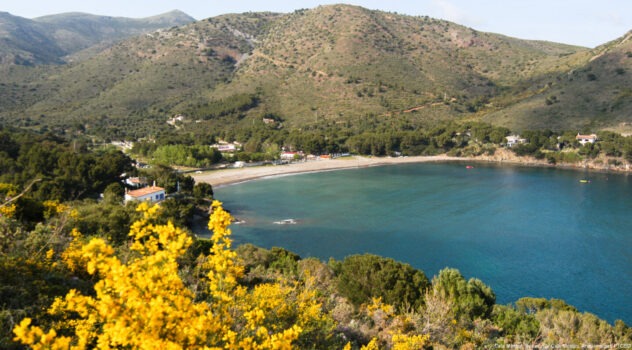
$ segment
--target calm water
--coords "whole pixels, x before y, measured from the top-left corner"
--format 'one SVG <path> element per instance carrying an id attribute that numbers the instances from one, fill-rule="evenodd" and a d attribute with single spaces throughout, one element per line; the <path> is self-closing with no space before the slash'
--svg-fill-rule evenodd
<path id="1" fill-rule="evenodd" d="M 298 175 L 255 181 L 216 189 L 215 194 L 236 217 L 245 220 L 245 224 L 232 226 L 234 241 L 238 244 L 248 242 L 264 247 L 280 246 L 306 257 L 341 259 L 350 254 L 373 253 L 408 263 L 424 271 L 429 278 L 445 267 L 457 267 L 466 278 L 476 277 L 493 287 L 499 303 L 509 303 L 526 296 L 564 299 L 582 311 L 589 311 L 611 322 L 618 318 L 632 324 L 632 176 L 576 172 L 563 170 L 476 165 L 475 169 L 465 169 L 464 164 L 409 164 Z M 277 225 L 272 222 L 290 218 L 297 220 L 297 225 Z M 584 177 L 592 181 L 587 184 L 579 183 Z"/>

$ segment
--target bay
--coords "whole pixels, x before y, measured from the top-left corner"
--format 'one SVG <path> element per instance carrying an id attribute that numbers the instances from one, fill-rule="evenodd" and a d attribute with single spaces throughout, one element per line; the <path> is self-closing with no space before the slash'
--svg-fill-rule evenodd
<path id="1" fill-rule="evenodd" d="M 591 312 L 611 322 L 618 318 L 632 324 L 632 179 L 625 175 L 591 173 L 545 168 L 534 168 L 477 164 L 472 170 L 459 163 L 433 164 L 419 163 L 296 175 L 259 180 L 215 189 L 215 195 L 233 215 L 246 223 L 231 226 L 235 244 L 251 243 L 265 248 L 282 247 L 305 257 L 342 259 L 351 254 L 371 253 L 405 262 L 423 271 L 430 278 L 446 267 L 458 268 L 466 278 L 476 277 L 492 287 L 499 303 L 509 303 L 526 296 L 563 299 L 580 310 Z M 293 218 L 297 224 L 280 225 L 273 222 Z M 579 182 L 589 178 L 589 183 Z"/>

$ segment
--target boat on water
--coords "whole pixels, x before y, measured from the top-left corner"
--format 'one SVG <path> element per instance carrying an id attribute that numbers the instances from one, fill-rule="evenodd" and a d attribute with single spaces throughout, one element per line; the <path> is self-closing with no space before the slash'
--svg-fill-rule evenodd
<path id="1" fill-rule="evenodd" d="M 475 166 L 468 165 L 467 164 L 466 169 L 473 169 L 474 167 Z"/>
<path id="2" fill-rule="evenodd" d="M 590 183 L 590 180 L 586 179 L 580 179 L 579 182 L 582 183 Z"/>
<path id="3" fill-rule="evenodd" d="M 275 224 L 284 225 L 292 224 L 296 224 L 298 222 L 294 219 L 283 219 L 285 220 L 276 221 L 272 222 Z"/>

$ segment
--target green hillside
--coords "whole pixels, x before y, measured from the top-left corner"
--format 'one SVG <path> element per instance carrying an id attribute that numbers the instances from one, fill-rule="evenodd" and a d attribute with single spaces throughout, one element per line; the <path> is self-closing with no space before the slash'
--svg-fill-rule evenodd
<path id="1" fill-rule="evenodd" d="M 8 96 L 2 99 L 3 110 L 11 116 L 4 120 L 15 120 L 15 115 L 23 126 L 45 126 L 66 128 L 76 126 L 98 133 L 106 127 L 112 136 L 118 136 L 117 128 L 121 128 L 121 136 L 132 137 L 137 133 L 146 134 L 163 125 L 173 106 L 185 100 L 195 100 L 206 91 L 210 91 L 220 82 L 228 81 L 234 73 L 236 61 L 251 48 L 248 31 L 255 32 L 275 15 L 263 14 L 254 14 L 250 16 L 243 16 L 233 21 L 222 17 L 168 30 L 161 30 L 118 43 L 91 59 L 61 68 L 55 66 L 44 81 L 28 74 L 29 70 L 4 67 L 9 76 L 14 77 L 15 83 L 0 85 L 0 96 Z M 21 99 L 20 94 L 34 102 L 27 106 L 17 103 L 9 104 L 11 100 Z M 236 26 L 234 30 L 245 35 L 238 35 L 229 31 L 226 22 Z"/>
<path id="2" fill-rule="evenodd" d="M 459 117 L 477 110 L 484 101 L 499 94 L 522 79 L 553 71 L 560 55 L 571 55 L 582 50 L 581 48 L 549 43 L 524 41 L 493 34 L 482 33 L 449 22 L 423 17 L 404 16 L 343 5 L 321 7 L 285 16 L 275 22 L 240 70 L 231 84 L 213 95 L 223 97 L 226 91 L 254 92 L 258 89 L 264 91 L 263 101 L 269 112 L 280 114 L 292 124 L 300 125 L 326 119 L 342 121 L 356 118 L 369 114 L 384 116 L 411 114 L 413 119 L 441 119 Z"/>
<path id="3" fill-rule="evenodd" d="M 558 129 L 574 127 L 579 129 L 594 130 L 607 129 L 627 133 L 632 132 L 632 39 L 632 31 L 622 37 L 580 55 L 577 63 L 555 74 L 546 75 L 534 81 L 532 88 L 533 93 L 500 108 L 496 111 L 485 115 L 484 120 L 516 128 L 551 128 Z"/>
<path id="4" fill-rule="evenodd" d="M 481 32 L 447 21 L 375 11 L 348 5 L 329 5 L 287 14 L 255 13 L 224 15 L 169 29 L 161 30 L 120 42 L 88 59 L 90 48 L 78 62 L 55 67 L 21 68 L 1 66 L 6 79 L 0 86 L 0 123 L 63 131 L 77 129 L 118 138 L 149 136 L 170 128 L 165 122 L 175 114 L 185 115 L 185 127 L 201 133 L 219 129 L 252 127 L 266 115 L 278 121 L 277 128 L 308 129 L 348 128 L 351 133 L 378 125 L 385 128 L 414 129 L 449 120 L 482 120 L 514 129 L 542 128 L 565 129 L 580 128 L 620 130 L 631 122 L 629 94 L 632 44 L 626 36 L 592 50 L 585 48 L 548 42 L 521 40 L 497 34 Z"/>

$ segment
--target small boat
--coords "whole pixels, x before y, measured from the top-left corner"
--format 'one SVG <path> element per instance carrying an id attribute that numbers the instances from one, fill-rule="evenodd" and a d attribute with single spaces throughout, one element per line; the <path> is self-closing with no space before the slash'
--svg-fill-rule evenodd
<path id="1" fill-rule="evenodd" d="M 277 221 L 272 222 L 275 224 L 284 225 L 291 224 L 295 224 L 297 223 L 296 220 L 292 219 L 287 219 L 283 220 Z"/>
<path id="2" fill-rule="evenodd" d="M 468 165 L 467 164 L 466 169 L 473 169 L 474 167 L 475 166 Z"/>
<path id="3" fill-rule="evenodd" d="M 580 179 L 579 182 L 582 183 L 590 183 L 590 180 L 586 179 Z"/>

